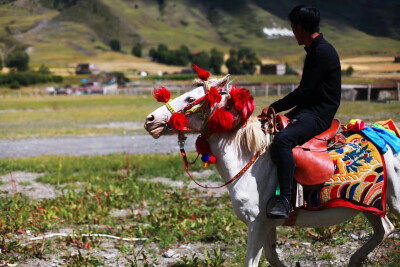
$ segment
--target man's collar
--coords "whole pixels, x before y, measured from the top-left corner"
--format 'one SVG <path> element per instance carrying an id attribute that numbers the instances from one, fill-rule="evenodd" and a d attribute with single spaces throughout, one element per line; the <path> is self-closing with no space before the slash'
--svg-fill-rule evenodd
<path id="1" fill-rule="evenodd" d="M 314 47 L 323 39 L 323 35 L 324 34 L 320 33 L 319 34 L 312 42 L 309 48 L 305 47 L 304 48 L 307 53 L 314 49 Z"/>

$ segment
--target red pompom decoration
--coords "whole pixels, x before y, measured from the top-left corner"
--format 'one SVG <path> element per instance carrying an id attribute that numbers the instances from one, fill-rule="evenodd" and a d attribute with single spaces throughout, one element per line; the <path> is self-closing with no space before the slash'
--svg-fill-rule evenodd
<path id="1" fill-rule="evenodd" d="M 210 155 L 208 163 L 209 162 L 211 164 L 215 164 L 216 162 L 216 158 L 217 157 L 211 156 Z"/>
<path id="2" fill-rule="evenodd" d="M 197 138 L 195 145 L 196 147 L 196 151 L 198 154 L 207 155 L 211 154 L 211 151 L 208 143 L 205 137 L 201 135 Z"/>
<path id="3" fill-rule="evenodd" d="M 198 76 L 201 80 L 206 81 L 207 81 L 210 76 L 210 73 L 205 70 L 200 68 L 194 64 L 193 63 L 193 67 L 198 74 Z"/>
<path id="4" fill-rule="evenodd" d="M 213 112 L 208 121 L 207 124 L 209 130 L 214 133 L 223 133 L 228 131 L 232 129 L 234 121 L 234 117 L 233 114 L 228 111 L 224 108 L 219 108 Z"/>
<path id="5" fill-rule="evenodd" d="M 188 121 L 186 116 L 182 113 L 173 113 L 171 117 L 168 124 L 174 128 L 176 130 L 180 130 L 180 131 L 184 130 L 186 126 Z"/>
<path id="6" fill-rule="evenodd" d="M 209 106 L 213 106 L 217 103 L 218 103 L 222 100 L 222 96 L 221 96 L 216 88 L 217 87 L 211 87 L 207 94 L 206 99 L 207 102 Z"/>
<path id="7" fill-rule="evenodd" d="M 233 87 L 230 91 L 231 98 L 234 104 L 236 110 L 242 113 L 243 119 L 246 120 L 250 117 L 253 112 L 255 107 L 254 98 L 253 98 L 248 90 L 244 88 L 239 88 Z"/>
<path id="8" fill-rule="evenodd" d="M 170 99 L 171 95 L 169 90 L 168 89 L 164 87 L 159 87 L 161 88 L 154 88 L 153 95 L 155 99 L 159 102 L 162 102 L 167 103 Z"/>

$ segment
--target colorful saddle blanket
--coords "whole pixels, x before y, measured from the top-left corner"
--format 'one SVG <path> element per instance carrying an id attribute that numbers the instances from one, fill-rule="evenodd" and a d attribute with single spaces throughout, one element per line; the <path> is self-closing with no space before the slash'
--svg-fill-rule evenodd
<path id="1" fill-rule="evenodd" d="M 341 148 L 334 150 L 329 153 L 334 162 L 335 168 L 334 176 L 317 189 L 305 190 L 304 198 L 306 202 L 305 209 L 318 210 L 335 207 L 347 207 L 364 211 L 368 211 L 379 216 L 384 216 L 386 207 L 386 173 L 383 156 L 375 146 L 375 145 L 361 135 L 355 134 L 346 138 L 348 144 Z"/>

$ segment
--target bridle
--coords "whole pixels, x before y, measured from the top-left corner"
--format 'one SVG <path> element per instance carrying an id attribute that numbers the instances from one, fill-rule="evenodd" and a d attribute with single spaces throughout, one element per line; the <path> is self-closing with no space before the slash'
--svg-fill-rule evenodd
<path id="1" fill-rule="evenodd" d="M 197 185 L 203 188 L 210 189 L 217 189 L 226 186 L 241 177 L 245 173 L 264 151 L 265 147 L 262 147 L 240 171 L 232 178 L 230 180 L 219 186 L 211 187 L 202 185 L 196 181 L 190 173 L 189 168 L 189 164 L 193 164 L 198 160 L 199 154 L 193 162 L 188 162 L 187 155 L 184 148 L 187 137 L 184 134 L 184 130 L 190 130 L 188 127 L 183 130 L 178 130 L 178 143 L 181 154 L 184 164 L 186 172 L 193 182 Z M 178 112 L 187 115 L 194 113 L 199 110 L 201 111 L 203 130 L 202 134 L 213 134 L 205 129 L 206 122 L 209 116 L 206 111 L 207 102 L 206 99 L 210 89 L 208 81 L 203 81 L 203 87 L 205 95 L 201 97 L 177 111 L 170 105 L 170 101 L 165 104 L 168 110 L 173 114 Z M 227 93 L 221 90 L 220 95 L 226 94 Z M 194 107 L 199 104 L 201 106 Z M 165 126 L 168 127 L 168 122 Z"/>
<path id="2" fill-rule="evenodd" d="M 194 113 L 200 110 L 201 114 L 202 121 L 203 127 L 204 128 L 205 123 L 206 119 L 207 121 L 208 115 L 205 108 L 206 108 L 206 99 L 208 92 L 210 88 L 208 81 L 202 81 L 202 85 L 204 90 L 205 95 L 201 97 L 190 103 L 183 108 L 177 111 L 171 106 L 170 102 L 174 100 L 172 100 L 168 101 L 165 105 L 170 113 L 172 114 L 177 113 L 182 113 L 186 116 Z M 165 128 L 170 128 L 168 122 L 167 122 L 165 126 Z M 192 130 L 190 129 L 185 127 L 184 131 L 185 130 Z M 180 130 L 178 136 L 181 136 L 180 132 L 184 132 Z"/>
<path id="3" fill-rule="evenodd" d="M 258 117 L 258 118 L 261 123 L 261 127 L 265 135 L 269 134 L 270 142 L 271 144 L 272 142 L 274 137 L 279 130 L 277 128 L 276 118 L 276 114 L 275 110 L 271 107 L 269 107 L 268 110 L 267 114 L 264 115 L 266 116 L 263 116 L 264 114 Z"/>

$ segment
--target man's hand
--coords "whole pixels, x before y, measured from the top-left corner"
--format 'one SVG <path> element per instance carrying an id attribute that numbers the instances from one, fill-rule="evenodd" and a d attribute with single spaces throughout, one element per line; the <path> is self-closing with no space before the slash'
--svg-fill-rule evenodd
<path id="1" fill-rule="evenodd" d="M 270 115 L 274 113 L 273 108 L 272 109 L 269 105 L 269 107 L 264 108 L 261 113 L 258 117 L 261 121 L 267 120 L 268 117 L 270 117 Z"/>

